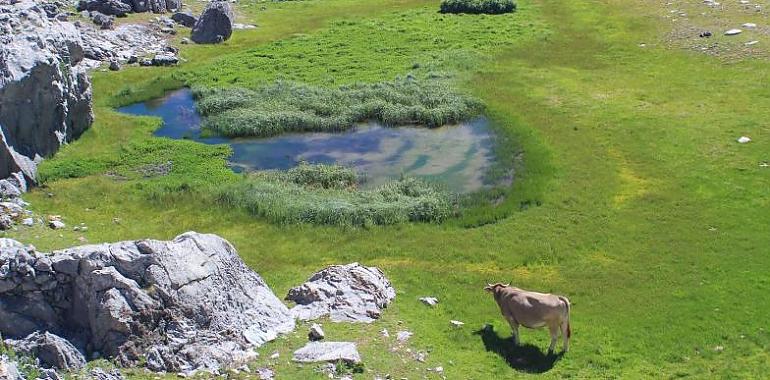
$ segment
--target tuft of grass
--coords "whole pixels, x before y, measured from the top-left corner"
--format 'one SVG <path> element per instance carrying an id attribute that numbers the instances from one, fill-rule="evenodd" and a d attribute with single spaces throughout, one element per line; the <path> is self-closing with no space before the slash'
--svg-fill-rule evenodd
<path id="1" fill-rule="evenodd" d="M 405 178 L 387 183 L 373 190 L 357 190 L 354 185 L 357 177 L 354 171 L 337 166 L 303 164 L 296 168 L 288 171 L 262 172 L 251 175 L 246 180 L 233 183 L 220 189 L 216 199 L 222 206 L 242 208 L 251 214 L 279 224 L 309 224 L 351 227 L 366 227 L 376 225 L 389 225 L 411 222 L 439 223 L 452 216 L 455 203 L 450 194 L 439 190 L 433 186 L 413 178 Z"/>
<path id="2" fill-rule="evenodd" d="M 350 168 L 339 165 L 317 165 L 301 162 L 299 165 L 286 171 L 285 177 L 291 182 L 303 186 L 312 188 L 335 189 L 351 189 L 356 187 L 359 178 L 356 171 Z"/>
<path id="3" fill-rule="evenodd" d="M 512 0 L 442 0 L 440 7 L 441 13 L 459 13 L 482 14 L 499 14 L 515 12 L 517 8 L 517 4 Z"/>
<path id="4" fill-rule="evenodd" d="M 255 136 L 264 137 L 289 132 L 323 131 L 328 132 L 342 131 L 353 127 L 356 123 L 374 119 L 388 125 L 424 125 L 428 127 L 437 127 L 448 124 L 457 123 L 478 115 L 483 108 L 481 102 L 470 96 L 459 93 L 442 81 L 433 79 L 419 80 L 409 77 L 403 80 L 370 84 L 361 83 L 334 88 L 327 88 L 286 81 L 278 81 L 253 90 L 242 88 L 220 88 L 208 89 L 198 88 L 194 91 L 200 113 L 206 117 L 203 128 L 211 132 L 231 137 Z"/>

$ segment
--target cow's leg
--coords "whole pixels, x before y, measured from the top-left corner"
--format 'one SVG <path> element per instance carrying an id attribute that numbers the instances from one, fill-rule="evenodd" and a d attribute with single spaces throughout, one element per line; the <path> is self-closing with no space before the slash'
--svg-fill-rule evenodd
<path id="1" fill-rule="evenodd" d="M 570 333 L 569 330 L 569 322 L 570 321 L 566 320 L 562 322 L 561 327 L 561 332 L 563 340 L 563 348 L 564 352 L 568 352 L 569 348 Z"/>
<path id="2" fill-rule="evenodd" d="M 510 318 L 511 319 L 508 319 L 509 324 L 512 330 L 512 340 L 513 338 L 514 345 L 519 345 L 519 325 L 514 319 Z"/>
<path id="3" fill-rule="evenodd" d="M 551 342 L 549 347 L 548 352 L 549 355 L 553 354 L 558 338 L 559 329 L 559 325 L 557 324 L 549 324 L 549 329 L 551 338 Z"/>

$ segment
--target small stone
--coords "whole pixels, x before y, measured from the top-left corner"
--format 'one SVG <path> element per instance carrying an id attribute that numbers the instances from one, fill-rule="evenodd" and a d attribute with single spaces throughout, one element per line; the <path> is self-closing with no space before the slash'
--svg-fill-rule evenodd
<path id="1" fill-rule="evenodd" d="M 399 331 L 397 334 L 396 338 L 400 343 L 404 343 L 408 341 L 413 334 L 412 332 L 406 331 Z"/>
<path id="2" fill-rule="evenodd" d="M 277 351 L 272 354 L 271 353 L 270 359 L 278 359 L 280 357 L 280 353 Z"/>
<path id="3" fill-rule="evenodd" d="M 318 324 L 313 324 L 310 328 L 308 335 L 309 340 L 312 341 L 317 341 L 322 340 L 325 338 L 325 334 L 320 325 Z"/>
<path id="4" fill-rule="evenodd" d="M 269 368 L 265 367 L 264 367 L 257 369 L 257 375 L 260 380 L 270 380 L 274 379 L 275 374 L 273 370 Z"/>
<path id="5" fill-rule="evenodd" d="M 720 352 L 724 351 L 724 347 L 720 345 L 719 345 L 714 348 L 714 351 L 719 352 Z"/>
<path id="6" fill-rule="evenodd" d="M 742 27 L 748 29 L 755 29 L 757 26 L 757 24 L 753 23 L 746 23 L 742 24 Z"/>
<path id="7" fill-rule="evenodd" d="M 438 303 L 439 302 L 437 298 L 433 297 L 423 297 L 419 299 L 423 304 L 433 307 L 435 307 Z"/>
<path id="8" fill-rule="evenodd" d="M 752 46 L 757 44 L 760 42 L 757 40 L 754 40 L 747 42 L 743 45 L 748 46 Z"/>
<path id="9" fill-rule="evenodd" d="M 741 144 L 745 144 L 750 142 L 753 140 L 749 137 L 745 136 L 741 136 L 741 137 L 737 139 L 737 142 Z"/>
<path id="10" fill-rule="evenodd" d="M 727 30 L 724 34 L 728 36 L 732 36 L 737 35 L 742 33 L 742 30 L 740 29 L 729 29 L 731 30 Z"/>
<path id="11" fill-rule="evenodd" d="M 116 60 L 110 60 L 109 65 L 109 69 L 112 71 L 119 71 L 121 68 L 120 63 Z"/>
<path id="12" fill-rule="evenodd" d="M 35 226 L 34 225 L 34 219 L 32 218 L 27 218 L 23 219 L 21 224 L 27 227 Z"/>
<path id="13" fill-rule="evenodd" d="M 66 226 L 64 223 L 58 220 L 53 220 L 48 222 L 48 224 L 50 228 L 56 230 L 65 228 Z"/>
<path id="14" fill-rule="evenodd" d="M 387 337 L 386 338 L 390 336 L 389 333 L 390 332 L 386 329 L 382 329 L 380 333 L 383 337 Z"/>
<path id="15" fill-rule="evenodd" d="M 450 325 L 457 328 L 462 327 L 464 324 L 465 323 L 460 321 L 454 320 L 450 320 Z"/>

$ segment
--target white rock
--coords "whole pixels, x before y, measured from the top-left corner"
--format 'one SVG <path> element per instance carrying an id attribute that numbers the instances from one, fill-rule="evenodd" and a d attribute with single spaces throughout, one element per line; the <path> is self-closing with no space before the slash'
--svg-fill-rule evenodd
<path id="1" fill-rule="evenodd" d="M 737 142 L 741 144 L 745 144 L 750 142 L 753 140 L 749 137 L 745 136 L 741 136 L 741 137 L 737 139 Z"/>
<path id="2" fill-rule="evenodd" d="M 453 327 L 457 327 L 458 328 L 464 325 L 464 322 L 459 321 L 455 320 L 450 320 L 450 323 Z"/>
<path id="3" fill-rule="evenodd" d="M 406 331 L 399 331 L 397 334 L 396 338 L 400 343 L 404 343 L 408 341 L 413 334 L 412 332 Z"/>
<path id="4" fill-rule="evenodd" d="M 322 340 L 325 338 L 325 334 L 322 328 L 319 324 L 313 324 L 310 328 L 308 335 L 308 337 L 311 341 L 315 341 Z"/>
<path id="5" fill-rule="evenodd" d="M 365 267 L 356 262 L 346 265 L 336 265 L 328 267 L 316 273 L 305 283 L 290 290 L 285 298 L 298 304 L 290 310 L 299 320 L 312 320 L 327 316 L 334 322 L 354 322 L 371 323 L 379 317 L 382 311 L 396 296 L 395 290 L 381 270 L 375 267 Z"/>
<path id="6" fill-rule="evenodd" d="M 361 357 L 357 350 L 356 344 L 352 342 L 310 342 L 293 353 L 293 361 L 302 363 L 325 362 L 332 362 L 343 361 L 347 363 L 351 363 L 356 364 L 361 362 Z"/>
<path id="7" fill-rule="evenodd" d="M 729 29 L 731 30 L 727 30 L 724 34 L 728 36 L 730 36 L 737 35 L 742 33 L 742 30 L 740 29 Z"/>
<path id="8" fill-rule="evenodd" d="M 259 379 L 262 380 L 270 380 L 274 379 L 275 374 L 273 370 L 269 368 L 265 367 L 257 369 L 257 374 Z"/>
<path id="9" fill-rule="evenodd" d="M 749 29 L 755 29 L 757 26 L 757 24 L 753 23 L 745 23 L 741 26 L 744 28 Z"/>
<path id="10" fill-rule="evenodd" d="M 747 42 L 743 45 L 747 46 L 751 46 L 756 44 L 760 41 L 754 40 Z"/>
<path id="11" fill-rule="evenodd" d="M 49 227 L 55 230 L 60 229 L 62 229 L 66 227 L 66 225 L 62 222 L 58 220 L 53 220 L 49 222 Z"/>
<path id="12" fill-rule="evenodd" d="M 419 300 L 426 305 L 433 307 L 437 305 L 439 302 L 437 298 L 433 297 L 421 297 Z"/>

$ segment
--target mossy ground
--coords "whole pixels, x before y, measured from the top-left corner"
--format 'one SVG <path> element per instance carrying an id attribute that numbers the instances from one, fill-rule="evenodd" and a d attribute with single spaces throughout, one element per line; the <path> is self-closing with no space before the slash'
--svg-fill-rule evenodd
<path id="1" fill-rule="evenodd" d="M 750 59 L 727 65 L 708 56 L 638 43 L 666 34 L 669 27 L 651 2 L 622 0 L 582 2 L 547 0 L 520 1 L 516 14 L 481 18 L 455 34 L 474 37 L 484 28 L 513 30 L 463 45 L 440 71 L 453 75 L 458 85 L 482 99 L 505 138 L 523 148 L 523 163 L 502 214 L 481 208 L 479 221 L 507 216 L 484 226 L 408 224 L 383 228 L 278 227 L 239 212 L 202 203 L 194 190 L 209 182 L 240 180 L 224 166 L 224 149 L 150 138 L 157 120 L 117 115 L 109 107 L 153 96 L 184 81 L 206 84 L 219 80 L 255 83 L 278 76 L 322 85 L 391 79 L 408 71 L 424 52 L 409 36 L 447 37 L 446 27 L 432 27 L 439 1 L 331 0 L 264 4 L 240 2 L 240 14 L 254 18 L 260 29 L 240 32 L 223 46 L 189 46 L 181 52 L 190 61 L 178 68 L 130 69 L 117 73 L 97 73 L 94 78 L 97 122 L 91 130 L 41 168 L 49 180 L 27 196 L 36 212 L 62 214 L 70 225 L 84 222 L 91 228 L 82 236 L 93 242 L 151 237 L 165 239 L 188 230 L 216 233 L 233 242 L 246 262 L 264 276 L 279 296 L 326 264 L 357 261 L 383 268 L 399 292 L 396 300 L 376 324 L 365 326 L 323 323 L 330 340 L 358 340 L 366 364 L 361 379 L 389 373 L 393 378 L 438 377 L 425 369 L 442 365 L 448 379 L 495 379 L 522 377 L 528 370 L 549 378 L 763 378 L 770 358 L 768 327 L 770 276 L 770 168 L 759 165 L 770 160 L 768 62 Z M 493 301 L 480 290 L 487 281 L 511 281 L 519 286 L 568 295 L 572 302 L 573 350 L 552 363 L 530 345 L 516 352 L 505 339 L 510 335 Z M 319 377 L 313 367 L 292 365 L 289 353 L 305 341 L 303 326 L 295 332 L 263 347 L 258 365 L 272 364 L 283 379 Z M 34 228 L 9 234 L 44 250 L 77 244 L 81 233 Z M 172 159 L 175 164 L 173 173 L 165 177 L 117 179 L 104 173 Z M 393 341 L 379 337 L 380 329 L 413 331 L 410 348 L 429 352 L 426 363 L 415 362 L 404 350 L 389 352 Z M 284 57 L 283 63 L 249 67 L 262 61 L 255 51 L 285 51 L 320 56 L 312 66 Z M 338 33 L 368 23 L 396 26 L 383 41 Z M 543 350 L 548 345 L 546 332 L 525 330 L 522 341 Z M 435 295 L 442 301 L 434 310 L 419 304 L 418 296 Z M 496 334 L 474 334 L 486 322 L 494 324 Z M 450 318 L 467 323 L 462 329 L 449 328 Z M 743 146 L 734 141 L 743 134 L 755 140 Z M 374 45 L 396 49 L 377 56 Z M 499 46 L 476 48 L 499 39 Z M 353 64 L 348 52 L 366 64 Z M 273 350 L 282 353 L 278 359 L 268 359 Z M 137 370 L 135 377 L 153 377 Z M 320 47 L 305 40 L 328 43 Z"/>

